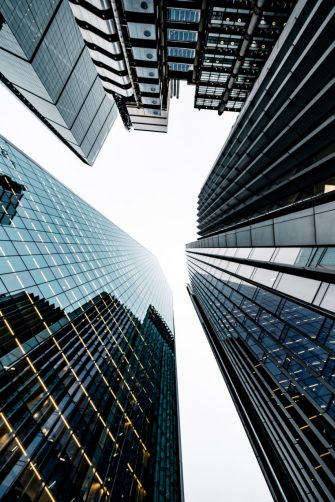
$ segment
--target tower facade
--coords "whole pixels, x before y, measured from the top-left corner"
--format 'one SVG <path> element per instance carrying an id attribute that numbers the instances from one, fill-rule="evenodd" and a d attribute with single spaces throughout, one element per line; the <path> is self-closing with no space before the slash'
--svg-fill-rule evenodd
<path id="1" fill-rule="evenodd" d="M 107 135 L 115 120 L 117 111 L 114 100 L 106 95 L 74 18 L 67 0 L 19 1 L 5 0 L 1 2 L 0 15 L 0 80 L 74 152 L 86 163 L 92 164 L 101 148 Z"/>
<path id="2" fill-rule="evenodd" d="M 334 24 L 334 7 L 331 1 L 322 0 L 315 3 L 300 0 L 271 54 L 199 195 L 198 206 L 199 240 L 187 245 L 187 256 L 190 278 L 189 293 L 246 431 L 275 500 L 323 501 L 334 499 L 335 377 L 335 233 L 333 224 L 335 212 L 333 95 L 334 89 L 334 69 L 328 68 L 334 49 L 332 32 Z"/>
<path id="3" fill-rule="evenodd" d="M 166 2 L 151 0 L 139 2 L 131 0 L 34 0 L 3 0 L 0 12 L 0 79 L 18 97 L 75 153 L 86 163 L 93 163 L 114 121 L 118 111 L 126 129 L 167 133 L 170 97 L 179 97 L 180 80 L 195 86 L 195 108 L 216 110 L 221 115 L 224 110 L 240 112 L 291 13 L 297 1 L 243 0 L 234 1 L 170 0 Z"/>
<path id="4" fill-rule="evenodd" d="M 217 110 L 220 115 L 225 111 L 240 112 L 249 95 L 275 44 L 288 20 L 297 0 L 284 2 L 263 0 L 251 1 L 209 1 L 205 2 L 205 8 L 202 14 L 202 22 L 199 28 L 199 39 L 194 72 L 192 78 L 196 86 L 194 104 L 195 108 Z"/>
<path id="5" fill-rule="evenodd" d="M 174 329 L 171 293 L 157 261 L 151 253 L 65 187 L 2 137 L 0 143 L 1 190 L 0 245 L 1 290 L 0 295 L 0 407 L 1 433 L 0 500 L 91 501 L 103 500 L 124 501 L 183 501 L 174 340 Z M 8 211 L 10 198 L 15 208 Z"/>
<path id="6" fill-rule="evenodd" d="M 297 0 L 284 2 L 264 0 L 213 1 L 191 0 L 184 2 L 178 0 L 137 2 L 130 0 L 105 1 L 81 0 L 70 0 L 71 7 L 106 91 L 114 96 L 126 128 L 167 132 L 169 96 L 179 96 L 179 82 L 184 81 L 195 86 L 195 108 L 217 110 L 221 115 L 224 110 L 240 111 L 287 21 Z"/>
<path id="7" fill-rule="evenodd" d="M 170 91 L 169 84 L 168 69 L 165 56 L 164 41 L 164 28 L 165 10 L 162 3 L 151 0 L 141 2 L 129 0 L 112 2 L 108 1 L 92 1 L 70 0 L 71 8 L 101 80 L 103 86 L 108 96 L 115 100 L 124 124 L 127 129 L 156 132 L 167 132 Z"/>

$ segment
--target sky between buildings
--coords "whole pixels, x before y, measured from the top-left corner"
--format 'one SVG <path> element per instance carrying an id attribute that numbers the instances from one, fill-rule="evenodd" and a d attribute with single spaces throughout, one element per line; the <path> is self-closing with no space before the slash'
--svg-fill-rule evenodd
<path id="1" fill-rule="evenodd" d="M 62 143 L 20 102 L 4 86 L 0 85 L 0 133 L 67 186 L 154 253 L 159 259 L 173 292 L 174 300 L 184 477 L 186 502 L 268 502 L 272 499 L 215 361 L 186 291 L 187 274 L 185 256 L 185 243 L 196 240 L 196 207 L 198 194 L 237 116 L 227 112 L 220 117 L 213 111 L 198 111 L 193 108 L 194 89 L 183 84 L 180 99 L 171 101 L 168 134 L 129 132 L 124 129 L 120 119 L 116 121 L 93 167 L 86 166 Z"/>

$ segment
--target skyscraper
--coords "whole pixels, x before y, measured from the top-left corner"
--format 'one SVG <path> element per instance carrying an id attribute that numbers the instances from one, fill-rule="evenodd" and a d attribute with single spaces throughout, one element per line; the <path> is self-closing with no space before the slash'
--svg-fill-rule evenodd
<path id="1" fill-rule="evenodd" d="M 333 97 L 334 89 L 334 68 L 329 64 L 334 56 L 333 34 L 335 9 L 332 1 L 322 0 L 314 3 L 302 0 L 298 3 L 268 60 L 199 195 L 198 208 L 199 240 L 187 245 L 187 256 L 190 275 L 189 293 L 275 500 L 334 500 L 335 376 L 335 275 L 335 234 L 334 225 L 335 205 Z"/>
<path id="2" fill-rule="evenodd" d="M 114 100 L 106 95 L 71 11 L 68 0 L 33 0 L 29 2 L 24 0 L 3 0 L 0 9 L 0 80 L 52 130 L 65 144 L 85 162 L 89 164 L 93 163 L 117 115 Z"/>
<path id="3" fill-rule="evenodd" d="M 166 2 L 121 0 L 101 2 L 70 0 L 71 7 L 106 91 L 114 96 L 122 117 L 127 128 L 165 132 L 167 128 L 169 94 L 179 96 L 179 83 L 182 79 L 195 87 L 195 108 L 217 110 L 221 115 L 224 110 L 240 111 L 269 55 L 289 17 L 296 0 L 286 2 L 261 0 L 208 1 L 192 0 L 185 2 L 170 0 Z"/>
<path id="4" fill-rule="evenodd" d="M 1 439 L 0 500 L 91 501 L 95 500 L 132 501 L 183 501 L 174 344 L 174 329 L 171 293 L 155 257 L 120 229 L 87 204 L 4 139 L 0 138 L 1 195 L 0 208 L 0 372 L 1 376 L 0 401 Z"/>
<path id="5" fill-rule="evenodd" d="M 179 97 L 179 83 L 183 80 L 195 87 L 195 108 L 201 109 L 237 111 L 241 110 L 291 13 L 296 1 L 239 0 L 226 2 L 191 0 L 184 2 L 173 0 L 167 2 L 122 0 L 30 0 L 3 0 L 0 12 L 0 80 L 26 104 L 55 134 L 85 162 L 93 163 L 115 118 L 117 109 L 126 128 L 140 131 L 167 132 L 170 97 Z"/>
<path id="6" fill-rule="evenodd" d="M 241 110 L 270 54 L 288 19 L 296 0 L 283 2 L 279 1 L 259 0 L 255 1 L 226 1 L 222 2 L 212 1 L 206 1 L 206 9 L 202 16 L 204 20 L 203 27 L 199 32 L 200 43 L 197 54 L 197 60 L 192 80 L 196 86 L 194 106 L 199 109 L 208 109 L 217 110 L 220 115 L 225 111 L 237 111 Z"/>
<path id="7" fill-rule="evenodd" d="M 112 2 L 108 1 L 97 2 L 70 0 L 71 8 L 82 34 L 105 90 L 109 96 L 114 98 L 126 129 L 142 130 L 156 132 L 167 132 L 170 91 L 169 87 L 168 70 L 165 56 L 164 41 L 164 27 L 165 10 L 161 2 L 156 2 L 152 0 L 140 2 L 129 0 Z"/>

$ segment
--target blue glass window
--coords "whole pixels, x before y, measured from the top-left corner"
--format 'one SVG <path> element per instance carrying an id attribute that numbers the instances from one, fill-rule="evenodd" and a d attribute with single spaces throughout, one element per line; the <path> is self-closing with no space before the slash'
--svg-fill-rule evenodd
<path id="1" fill-rule="evenodd" d="M 180 48 L 174 47 L 168 47 L 168 56 L 175 57 L 190 58 L 194 58 L 195 56 L 195 49 Z"/>
<path id="2" fill-rule="evenodd" d="M 168 29 L 168 40 L 171 41 L 195 42 L 197 41 L 198 37 L 198 32 L 185 30 L 176 30 Z"/>
<path id="3" fill-rule="evenodd" d="M 194 65 L 182 63 L 169 63 L 169 68 L 174 71 L 177 71 L 186 72 L 192 69 Z"/>
<path id="4" fill-rule="evenodd" d="M 175 8 L 168 8 L 168 18 L 170 21 L 179 22 L 183 22 L 198 23 L 200 20 L 200 10 L 183 9 Z"/>

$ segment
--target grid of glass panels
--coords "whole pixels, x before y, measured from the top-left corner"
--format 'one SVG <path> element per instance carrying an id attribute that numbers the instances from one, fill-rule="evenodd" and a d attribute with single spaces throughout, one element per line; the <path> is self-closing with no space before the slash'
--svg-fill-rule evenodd
<path id="1" fill-rule="evenodd" d="M 203 62 L 203 66 L 206 67 L 220 68 L 225 69 L 223 68 L 229 69 L 231 68 L 233 64 L 235 59 L 234 56 L 227 56 L 211 54 L 207 54 L 206 57 Z"/>
<path id="2" fill-rule="evenodd" d="M 193 69 L 193 65 L 184 63 L 177 63 L 169 62 L 168 64 L 170 69 L 174 71 L 178 71 L 185 72 L 189 71 Z"/>
<path id="3" fill-rule="evenodd" d="M 69 312 L 103 291 L 117 295 L 120 301 L 129 306 L 139 319 L 143 319 L 149 305 L 154 305 L 164 318 L 171 329 L 173 329 L 171 293 L 155 257 L 134 240 L 60 183 L 1 137 L 0 145 L 7 153 L 7 158 L 0 154 L 0 163 L 1 173 L 9 175 L 12 179 L 26 188 L 11 227 L 0 227 L 0 243 L 2 259 L 0 286 L 0 294 L 12 293 L 24 290 L 35 294 L 41 295 L 55 305 Z"/>
<path id="4" fill-rule="evenodd" d="M 1 353 L 8 357 L 20 349 L 22 355 L 0 367 L 1 379 L 0 393 L 2 405 L 0 412 L 0 497 L 5 500 L 15 500 L 19 497 L 35 502 L 61 500 L 92 501 L 159 499 L 164 491 L 169 494 L 169 500 L 179 502 L 181 495 L 181 484 L 179 475 L 178 422 L 176 397 L 175 364 L 172 335 L 154 308 L 150 306 L 142 323 L 112 295 L 100 294 L 69 316 L 35 295 L 21 293 L 0 298 L 0 321 Z"/>
<path id="5" fill-rule="evenodd" d="M 262 262 L 283 264 L 288 265 L 294 265 L 302 267 L 330 269 L 328 271 L 335 270 L 335 247 L 259 247 L 232 247 L 226 248 L 201 248 L 201 254 L 209 254 L 226 257 L 249 259 Z"/>
<path id="6" fill-rule="evenodd" d="M 203 86 L 199 86 L 198 91 L 199 94 L 202 95 L 204 94 L 214 96 L 212 97 L 217 96 L 221 97 L 222 95 L 222 88 L 220 87 Z"/>
<path id="7" fill-rule="evenodd" d="M 226 110 L 229 111 L 239 111 L 243 108 L 244 102 L 238 101 L 234 101 L 228 100 L 227 104 L 226 105 Z"/>
<path id="8" fill-rule="evenodd" d="M 205 71 L 201 71 L 200 78 L 201 83 L 206 82 L 221 83 L 225 83 L 228 81 L 229 75 L 228 73 L 215 72 Z"/>
<path id="9" fill-rule="evenodd" d="M 16 213 L 17 208 L 22 197 L 25 187 L 16 183 L 8 176 L 0 175 L 0 225 L 10 225 Z M 1 154 L 7 156 L 7 152 L 1 149 Z"/>
<path id="10" fill-rule="evenodd" d="M 214 7 L 212 11 L 210 21 L 211 25 L 216 26 L 225 26 L 229 27 L 233 26 L 239 28 L 245 27 L 251 13 L 250 9 L 239 9 L 218 7 Z"/>
<path id="11" fill-rule="evenodd" d="M 207 42 L 207 48 L 220 48 L 229 49 L 231 54 L 238 49 L 242 39 L 242 37 L 237 35 L 226 33 L 219 34 L 217 33 L 208 33 Z"/>
<path id="12" fill-rule="evenodd" d="M 182 48 L 176 47 L 168 47 L 168 56 L 175 57 L 188 58 L 192 58 L 192 60 L 195 56 L 195 49 Z"/>
<path id="13" fill-rule="evenodd" d="M 286 294 L 295 299 L 303 301 L 316 307 L 320 307 L 334 314 L 335 312 L 335 302 L 333 285 L 327 281 L 318 280 L 314 278 L 304 277 L 300 275 L 296 276 L 293 271 L 285 272 L 280 269 L 269 269 L 260 262 L 258 267 L 253 260 L 248 264 L 248 259 L 244 259 L 237 255 L 231 262 L 228 254 L 216 256 L 216 252 L 212 252 L 206 249 L 202 250 L 203 255 L 197 257 L 197 259 L 203 262 L 209 271 L 216 273 L 216 268 L 227 273 L 231 272 L 244 279 L 255 282 L 272 290 Z M 300 252 L 296 248 L 292 248 L 293 252 L 288 248 L 279 248 L 271 259 L 270 263 L 285 263 L 284 260 L 292 259 L 295 253 Z M 243 250 L 249 251 L 249 248 L 240 248 Z M 332 253 L 329 258 L 332 259 Z M 287 253 L 284 252 L 288 249 Z"/>
<path id="14" fill-rule="evenodd" d="M 174 22 L 181 22 L 198 23 L 200 20 L 200 10 L 188 9 L 172 8 L 168 8 L 168 20 Z"/>
<path id="15" fill-rule="evenodd" d="M 253 390 L 246 390 L 258 411 L 264 406 L 264 412 L 273 416 L 282 413 L 282 429 L 287 431 L 284 448 L 289 448 L 300 440 L 297 456 L 305 462 L 308 481 L 314 483 L 315 493 L 326 498 L 332 493 L 334 480 L 334 455 L 330 445 L 333 439 L 335 412 L 335 321 L 333 315 L 312 310 L 307 304 L 298 303 L 285 294 L 279 295 L 274 291 L 264 286 L 257 275 L 252 275 L 252 266 L 228 260 L 233 255 L 237 258 L 271 259 L 280 263 L 293 263 L 297 266 L 309 263 L 317 264 L 321 256 L 333 257 L 333 249 L 324 249 L 317 253 L 317 249 L 217 248 L 196 250 L 188 248 L 187 255 L 191 289 L 202 309 L 213 331 L 212 337 L 220 344 L 244 384 L 249 377 L 257 382 Z M 266 385 L 270 396 L 263 402 L 264 396 L 258 389 Z M 268 425 L 271 436 L 277 419 L 272 418 Z M 277 390 L 282 393 L 279 402 L 276 396 Z M 248 353 L 253 362 L 248 368 Z M 275 275 L 275 271 L 267 270 L 268 275 Z"/>
<path id="16" fill-rule="evenodd" d="M 169 29 L 167 30 L 168 34 L 168 41 L 195 42 L 197 41 L 198 37 L 198 32 L 194 31 L 184 30 Z"/>
<path id="17" fill-rule="evenodd" d="M 21 1 L 11 0 L 7 0 L 1 3 L 1 11 L 7 22 L 16 36 L 19 43 L 26 55 L 27 59 L 31 58 L 33 53 L 40 41 L 51 17 L 59 6 L 62 0 L 43 0 L 43 2 L 32 2 L 26 5 Z"/>
<path id="18" fill-rule="evenodd" d="M 165 496 L 173 502 L 180 502 L 182 495 L 180 467 L 172 302 L 171 293 L 157 261 L 152 254 L 56 180 L 4 139 L 0 138 L 0 175 L 8 176 L 25 190 L 9 225 L 0 225 L 0 377 L 0 498 L 4 500 L 57 501 L 161 500 Z"/>
<path id="19" fill-rule="evenodd" d="M 117 113 L 112 99 L 107 97 L 71 11 L 68 0 L 48 0 L 44 2 L 33 0 L 28 3 L 22 0 L 14 2 L 7 0 L 2 7 L 2 12 L 6 21 L 6 30 L 0 30 L 0 71 L 8 81 L 14 84 L 19 92 L 50 124 L 75 151 L 89 163 L 93 163 L 103 143 L 104 138 L 114 122 Z M 27 60 L 21 57 L 21 49 L 27 53 Z"/>
<path id="20" fill-rule="evenodd" d="M 216 99 L 206 99 L 199 97 L 197 98 L 196 99 L 196 106 L 212 107 L 216 108 L 215 107 L 219 106 L 220 102 L 220 100 Z"/>

